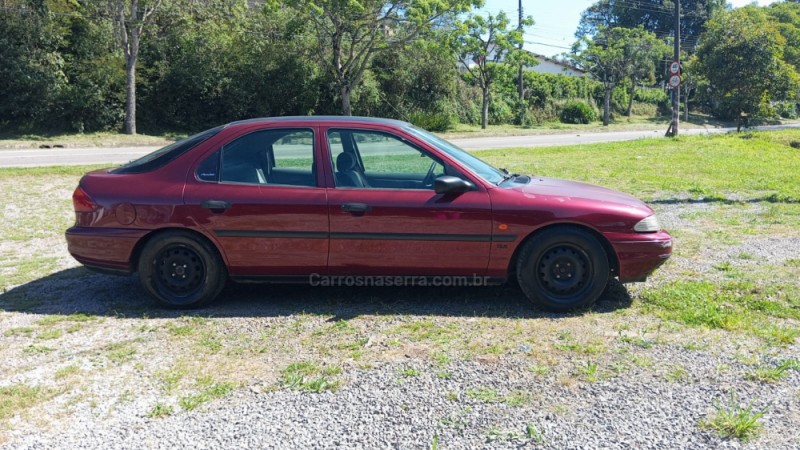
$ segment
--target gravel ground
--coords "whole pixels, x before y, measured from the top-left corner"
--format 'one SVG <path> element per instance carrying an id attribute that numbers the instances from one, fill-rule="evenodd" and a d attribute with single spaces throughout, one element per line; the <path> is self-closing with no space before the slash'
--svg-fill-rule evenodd
<path id="1" fill-rule="evenodd" d="M 799 344 L 756 353 L 748 338 L 720 331 L 693 350 L 673 339 L 653 345 L 619 344 L 614 330 L 599 338 L 608 344 L 610 357 L 603 356 L 598 378 L 591 380 L 580 370 L 601 356 L 569 352 L 543 357 L 552 362 L 548 371 L 536 371 L 540 357 L 527 345 L 495 358 L 464 358 L 435 363 L 429 355 L 409 351 L 365 363 L 344 362 L 340 390 L 318 394 L 303 393 L 279 387 L 274 380 L 283 366 L 268 353 L 253 357 L 256 374 L 244 379 L 232 394 L 187 412 L 176 408 L 174 414 L 161 418 L 148 418 L 148 411 L 159 398 L 159 384 L 135 373 L 168 367 L 168 342 L 156 332 L 138 343 L 141 365 L 95 373 L 98 366 L 112 366 L 96 349 L 108 343 L 140 339 L 144 330 L 175 321 L 180 315 L 149 310 L 134 279 L 72 275 L 68 274 L 32 286 L 26 294 L 58 299 L 57 305 L 40 306 L 47 313 L 78 311 L 106 316 L 90 327 L 91 334 L 66 334 L 60 342 L 87 371 L 81 377 L 91 378 L 82 394 L 92 400 L 58 399 L 46 405 L 48 420 L 37 427 L 37 417 L 13 416 L 4 439 L 0 428 L 0 449 L 279 448 L 443 448 L 567 448 L 640 449 L 689 448 L 800 449 L 797 431 L 800 421 L 800 370 L 787 370 L 785 378 L 771 383 L 756 381 L 750 376 L 755 366 L 774 367 L 786 359 L 800 359 Z M 800 240 L 795 233 L 784 236 L 751 237 L 734 245 L 707 244 L 698 256 L 676 255 L 660 276 L 622 292 L 635 297 L 637 290 L 673 281 L 693 271 L 699 278 L 713 280 L 723 276 L 713 265 L 746 252 L 749 256 L 738 267 L 799 258 Z M 221 303 L 206 311 L 228 329 L 252 335 L 303 317 L 306 311 L 284 299 L 273 304 Z M 721 439 L 699 423 L 732 404 L 765 410 L 762 433 L 752 443 Z M 0 382 L 0 387 L 48 379 L 47 356 L 24 356 L 18 345 L 24 337 L 3 337 L 4 372 L 17 374 Z M 719 204 L 656 205 L 665 227 L 690 232 L 698 225 L 697 213 L 716 213 Z M 598 312 L 581 317 L 537 313 L 533 320 L 544 330 L 557 330 L 575 323 L 601 321 L 603 311 L 621 308 L 604 300 Z M 455 317 L 466 325 L 474 305 L 444 300 L 437 305 L 411 305 L 411 315 Z M 28 326 L 38 318 L 34 307 L 33 313 L 5 312 L 0 324 L 3 331 Z M 336 303 L 336 315 L 347 317 L 364 313 L 363 304 L 346 306 Z M 512 300 L 502 306 L 513 319 L 525 304 Z M 633 314 L 614 320 L 644 322 L 652 318 Z M 138 313 L 117 313 L 121 301 Z M 231 368 L 220 364 L 215 375 L 223 378 Z M 760 205 L 745 205 L 748 214 L 760 211 Z M 133 398 L 123 402 L 119 393 L 124 389 Z M 305 349 L 300 344 L 290 351 L 302 356 Z M 387 327 L 406 318 L 389 318 Z M 683 337 L 687 342 L 697 338 L 694 334 Z M 303 305 L 312 312 L 316 305 Z M 677 333 L 696 331 L 679 328 Z"/>
<path id="2" fill-rule="evenodd" d="M 699 352 L 688 354 L 682 349 L 662 348 L 654 356 L 673 362 L 682 361 L 690 375 L 683 382 L 670 382 L 644 371 L 633 371 L 622 378 L 565 387 L 554 375 L 537 380 L 524 365 L 511 361 L 489 366 L 479 363 L 461 362 L 447 366 L 453 377 L 444 380 L 435 376 L 437 368 L 414 363 L 353 371 L 344 387 L 336 393 L 304 394 L 288 391 L 262 393 L 245 389 L 201 412 L 192 412 L 161 419 L 128 417 L 102 425 L 86 422 L 58 437 L 29 436 L 17 449 L 81 448 L 430 448 L 436 438 L 440 448 L 597 448 L 622 449 L 707 448 L 757 448 L 786 449 L 799 448 L 795 430 L 800 421 L 800 398 L 796 387 L 800 379 L 797 372 L 780 384 L 742 382 L 743 366 L 735 361 Z M 722 440 L 698 428 L 698 422 L 713 412 L 715 404 L 728 405 L 731 396 L 744 405 L 754 400 L 754 408 L 768 408 L 764 420 L 766 433 L 757 441 L 746 445 L 734 440 Z M 490 386 L 501 394 L 520 390 L 530 394 L 529 404 L 516 408 L 500 401 L 484 402 L 469 397 L 468 390 Z M 418 368 L 420 375 L 404 379 L 399 373 L 410 366 Z M 531 424 L 540 435 L 536 438 L 528 438 L 527 427 Z"/>

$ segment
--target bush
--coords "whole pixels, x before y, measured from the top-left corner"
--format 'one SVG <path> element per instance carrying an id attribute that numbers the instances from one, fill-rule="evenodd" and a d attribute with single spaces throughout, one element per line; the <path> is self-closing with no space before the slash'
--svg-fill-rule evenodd
<path id="1" fill-rule="evenodd" d="M 774 105 L 775 112 L 781 117 L 787 119 L 798 119 L 797 104 L 793 102 L 782 102 Z"/>
<path id="2" fill-rule="evenodd" d="M 597 116 L 594 110 L 586 103 L 579 101 L 569 101 L 564 106 L 559 116 L 561 123 L 580 124 L 587 124 L 597 120 Z"/>
<path id="3" fill-rule="evenodd" d="M 633 101 L 631 113 L 635 116 L 648 116 L 653 117 L 659 115 L 659 107 L 654 104 Z"/>
<path id="4" fill-rule="evenodd" d="M 500 95 L 493 95 L 489 105 L 489 124 L 494 125 L 498 125 L 514 123 L 516 114 L 514 108 L 514 99 L 507 99 Z"/>
<path id="5" fill-rule="evenodd" d="M 435 112 L 415 111 L 408 114 L 408 121 L 416 126 L 426 130 L 439 132 L 446 131 L 451 128 L 455 124 L 456 118 L 451 114 L 444 112 Z"/>

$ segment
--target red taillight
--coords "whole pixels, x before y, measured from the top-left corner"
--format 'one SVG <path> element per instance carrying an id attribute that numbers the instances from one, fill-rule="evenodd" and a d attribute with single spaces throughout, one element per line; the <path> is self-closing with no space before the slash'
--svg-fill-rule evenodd
<path id="1" fill-rule="evenodd" d="M 73 194 L 73 203 L 75 212 L 92 212 L 97 209 L 97 205 L 89 195 L 79 186 L 75 190 Z"/>

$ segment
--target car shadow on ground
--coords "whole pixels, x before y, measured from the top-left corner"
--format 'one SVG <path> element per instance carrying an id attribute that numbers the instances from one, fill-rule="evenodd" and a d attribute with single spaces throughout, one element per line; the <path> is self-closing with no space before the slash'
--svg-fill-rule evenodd
<path id="1" fill-rule="evenodd" d="M 584 314 L 588 312 L 605 313 L 629 307 L 632 300 L 624 286 L 614 279 L 599 300 L 592 308 L 565 313 L 552 313 L 536 307 L 524 295 L 518 287 L 512 284 L 490 287 L 318 287 L 300 284 L 242 284 L 230 282 L 215 302 L 203 308 L 191 310 L 169 310 L 156 305 L 142 289 L 136 276 L 123 277 L 98 274 L 79 267 L 64 270 L 13 288 L 0 295 L 0 310 L 47 315 L 80 313 L 99 316 L 112 316 L 122 318 L 173 318 L 187 315 L 209 317 L 277 317 L 305 313 L 331 316 L 330 321 L 344 320 L 361 315 L 404 315 L 470 317 L 559 318 Z"/>

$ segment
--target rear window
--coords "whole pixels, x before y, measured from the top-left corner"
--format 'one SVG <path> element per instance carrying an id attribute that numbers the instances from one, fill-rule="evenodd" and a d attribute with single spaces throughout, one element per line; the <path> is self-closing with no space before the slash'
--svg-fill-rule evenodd
<path id="1" fill-rule="evenodd" d="M 142 173 L 151 171 L 162 167 L 194 147 L 215 135 L 224 128 L 220 126 L 183 139 L 130 162 L 110 171 L 112 173 L 123 174 Z"/>

